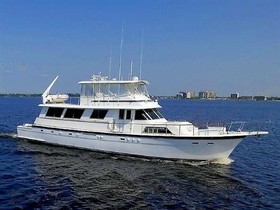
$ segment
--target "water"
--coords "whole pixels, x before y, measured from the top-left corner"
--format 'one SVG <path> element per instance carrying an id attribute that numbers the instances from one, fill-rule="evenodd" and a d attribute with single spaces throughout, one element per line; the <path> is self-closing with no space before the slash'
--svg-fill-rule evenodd
<path id="1" fill-rule="evenodd" d="M 91 209 L 224 209 L 280 209 L 280 152 L 279 140 L 280 132 L 280 102 L 230 101 L 204 101 L 164 100 L 159 103 L 164 107 L 162 112 L 168 119 L 188 119 L 196 121 L 210 120 L 214 121 L 247 120 L 254 120 L 256 126 L 262 126 L 263 130 L 270 131 L 269 135 L 258 138 L 249 138 L 242 142 L 229 158 L 215 162 L 199 161 L 201 162 L 152 160 L 100 153 L 32 143 L 14 138 L 16 131 L 16 125 L 33 121 L 41 109 L 37 106 L 41 98 L 0 98 L 0 209 Z M 263 124 L 259 122 L 272 121 Z"/>

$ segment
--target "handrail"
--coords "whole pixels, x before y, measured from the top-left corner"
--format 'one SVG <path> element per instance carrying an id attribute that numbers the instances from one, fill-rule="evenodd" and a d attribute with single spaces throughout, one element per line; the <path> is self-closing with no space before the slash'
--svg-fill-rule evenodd
<path id="1" fill-rule="evenodd" d="M 111 132 L 115 132 L 126 133 L 125 131 L 132 133 L 136 131 L 137 130 L 136 134 L 137 133 L 141 134 L 145 133 L 149 135 L 161 134 L 164 135 L 176 135 L 180 136 L 185 135 L 187 134 L 183 134 L 189 132 L 189 135 L 195 135 L 197 131 L 199 136 L 200 135 L 209 135 L 214 132 L 221 134 L 226 133 L 226 127 L 224 126 L 220 126 L 219 127 L 220 123 L 215 124 L 215 126 L 211 127 L 212 124 L 208 123 L 208 127 L 203 129 L 200 129 L 192 124 L 170 123 L 138 123 L 140 122 L 135 123 L 130 121 L 131 122 L 107 122 Z M 165 128 L 165 129 L 164 133 L 160 132 L 159 134 L 158 129 L 159 128 Z M 146 133 L 145 128 L 148 128 Z M 114 127 L 116 129 L 111 129 Z"/>
<path id="2" fill-rule="evenodd" d="M 63 118 L 43 117 L 38 116 L 39 119 L 45 119 L 58 121 L 62 120 L 67 121 L 73 121 L 87 123 L 95 123 L 99 125 L 97 129 L 101 130 L 105 129 L 109 132 L 113 132 L 135 134 L 142 134 L 144 133 L 150 135 L 173 135 L 177 136 L 192 135 L 194 136 L 199 135 L 203 136 L 214 135 L 221 135 L 231 133 L 241 133 L 246 125 L 250 123 L 242 121 L 237 121 L 228 123 L 214 122 L 210 122 L 196 123 L 196 122 L 188 124 L 188 123 L 174 121 L 160 122 L 150 122 L 153 120 L 141 121 L 133 121 L 129 120 L 122 122 L 117 122 L 113 119 L 108 120 L 96 119 L 67 119 Z M 147 131 L 144 130 L 147 128 Z"/>

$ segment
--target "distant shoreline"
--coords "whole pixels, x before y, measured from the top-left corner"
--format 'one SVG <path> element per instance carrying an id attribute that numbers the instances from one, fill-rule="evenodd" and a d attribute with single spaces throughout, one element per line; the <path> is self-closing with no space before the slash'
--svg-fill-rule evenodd
<path id="1" fill-rule="evenodd" d="M 164 99 L 168 99 L 185 100 L 192 100 L 209 101 L 220 101 L 224 100 L 229 101 L 280 101 L 280 97 L 266 97 L 265 100 L 259 99 L 253 99 L 255 98 L 249 99 L 240 98 L 238 99 L 232 99 L 229 97 L 224 97 L 208 98 L 181 98 L 170 96 L 163 96 L 157 97 L 159 96 L 155 96 L 151 98 L 158 100 Z"/>
<path id="2" fill-rule="evenodd" d="M 266 97 L 266 100 L 250 99 L 241 99 L 243 98 L 236 99 L 232 99 L 228 97 L 218 97 L 209 99 L 201 98 L 190 98 L 192 99 L 184 98 L 179 98 L 175 96 L 151 96 L 151 98 L 157 100 L 163 99 L 167 99 L 186 100 L 199 100 L 204 101 L 202 100 L 208 101 L 215 100 L 219 100 L 238 101 L 280 101 L 280 97 Z M 8 94 L 0 94 L 0 97 L 40 97 L 43 95 L 41 94 L 29 94 L 15 93 L 12 93 Z M 76 93 L 69 93 L 67 94 L 71 97 L 80 97 L 80 94 Z"/>

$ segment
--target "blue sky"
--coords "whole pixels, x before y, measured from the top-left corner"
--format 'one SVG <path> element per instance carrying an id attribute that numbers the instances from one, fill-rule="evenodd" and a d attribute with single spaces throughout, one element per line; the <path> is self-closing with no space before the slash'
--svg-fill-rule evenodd
<path id="1" fill-rule="evenodd" d="M 143 72 L 142 77 L 150 82 L 149 93 L 155 95 L 173 95 L 182 90 L 192 90 L 197 92 L 201 90 L 215 90 L 219 96 L 227 96 L 231 93 L 238 92 L 242 95 L 257 95 L 280 96 L 280 0 L 145 0 L 102 0 L 98 1 L 92 0 L 0 0 L 0 92 L 9 93 L 42 93 L 55 76 L 60 76 L 54 88 L 53 92 L 79 92 L 78 81 L 89 79 L 92 74 L 101 73 L 107 75 L 109 67 L 110 48 L 112 52 L 112 75 L 117 77 L 119 64 L 120 44 L 122 23 L 124 22 L 124 35 L 122 71 L 122 77 L 127 79 L 130 69 L 130 61 L 134 64 L 133 72 L 139 74 L 142 29 L 144 29 L 143 56 Z"/>

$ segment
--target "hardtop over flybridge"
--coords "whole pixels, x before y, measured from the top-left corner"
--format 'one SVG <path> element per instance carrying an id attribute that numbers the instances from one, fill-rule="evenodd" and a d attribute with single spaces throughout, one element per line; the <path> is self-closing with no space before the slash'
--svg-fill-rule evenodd
<path id="1" fill-rule="evenodd" d="M 251 132 L 242 130 L 242 124 L 237 131 L 230 130 L 225 125 L 209 126 L 201 128 L 187 121 L 169 121 L 163 117 L 159 110 L 161 106 L 149 96 L 147 89 L 148 82 L 144 80 L 139 80 L 138 77 L 133 77 L 129 80 L 112 79 L 99 75 L 94 75 L 91 80 L 78 82 L 81 86 L 81 92 L 78 104 L 67 103 L 68 95 L 62 94 L 50 95 L 50 90 L 54 84 L 58 77 L 53 81 L 43 94 L 43 103 L 39 105 L 42 109 L 41 112 L 33 124 L 25 124 L 17 126 L 18 137 L 32 140 L 47 143 L 114 153 L 151 157 L 173 159 L 208 160 L 218 159 L 228 157 L 239 143 L 247 136 L 257 136 L 269 133 L 262 131 L 255 131 Z"/>

